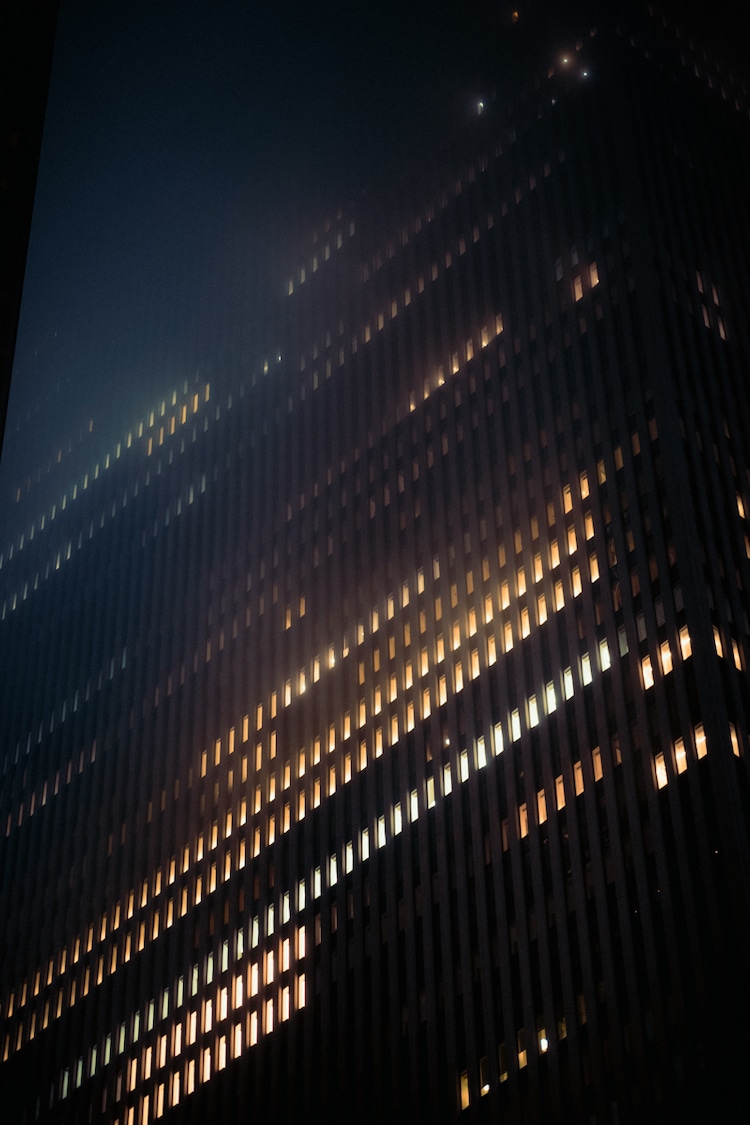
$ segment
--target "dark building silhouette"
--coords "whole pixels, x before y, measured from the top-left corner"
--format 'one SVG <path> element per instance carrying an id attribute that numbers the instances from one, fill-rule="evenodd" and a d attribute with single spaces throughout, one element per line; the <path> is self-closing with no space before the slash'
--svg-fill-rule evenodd
<path id="1" fill-rule="evenodd" d="M 519 11 L 520 76 L 475 101 L 461 130 L 401 188 L 331 210 L 280 275 L 265 347 L 243 361 L 241 373 L 192 374 L 156 398 L 106 451 L 79 440 L 22 485 L 1 553 L 0 1078 L 12 1121 L 106 1122 L 292 1120 L 320 1111 L 326 1121 L 662 1122 L 689 1110 L 732 1109 L 741 1094 L 747 1018 L 750 503 L 748 90 L 741 77 L 659 12 L 626 24 L 581 22 L 553 46 Z"/>
<path id="2" fill-rule="evenodd" d="M 8 3 L 0 16 L 0 57 L 2 68 L 2 108 L 0 122 L 0 249 L 3 265 L 0 277 L 0 454 L 2 450 L 8 398 L 38 165 L 57 13 L 57 0 L 35 0 L 27 4 Z"/>

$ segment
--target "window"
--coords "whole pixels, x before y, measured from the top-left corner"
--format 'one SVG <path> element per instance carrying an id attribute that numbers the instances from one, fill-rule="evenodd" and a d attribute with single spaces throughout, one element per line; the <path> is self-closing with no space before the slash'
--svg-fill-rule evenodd
<path id="1" fill-rule="evenodd" d="M 678 775 L 682 773 L 687 769 L 687 759 L 684 741 L 680 736 L 675 742 L 674 746 L 675 762 Z"/>
<path id="2" fill-rule="evenodd" d="M 666 675 L 672 671 L 672 656 L 670 647 L 668 642 L 664 641 L 660 646 L 660 650 L 662 673 Z"/>
<path id="3" fill-rule="evenodd" d="M 574 691 L 572 669 L 568 667 L 564 669 L 563 678 L 564 695 L 566 700 L 572 698 Z"/>
<path id="4" fill-rule="evenodd" d="M 577 540 L 574 526 L 570 525 L 567 529 L 567 541 L 568 553 L 571 555 L 575 553 L 577 549 Z"/>
<path id="5" fill-rule="evenodd" d="M 459 1074 L 459 1101 L 461 1112 L 469 1107 L 469 1091 L 468 1072 L 465 1070 Z"/>
<path id="6" fill-rule="evenodd" d="M 730 739 L 732 746 L 734 755 L 740 758 L 740 748 L 739 741 L 735 725 L 733 723 L 729 723 Z"/>
<path id="7" fill-rule="evenodd" d="M 661 752 L 656 754 L 655 759 L 655 775 L 658 789 L 666 786 L 668 782 L 668 776 L 664 756 Z"/>
<path id="8" fill-rule="evenodd" d="M 585 685 L 591 684 L 592 680 L 591 663 L 589 653 L 584 653 L 581 657 L 581 673 L 582 683 Z"/>

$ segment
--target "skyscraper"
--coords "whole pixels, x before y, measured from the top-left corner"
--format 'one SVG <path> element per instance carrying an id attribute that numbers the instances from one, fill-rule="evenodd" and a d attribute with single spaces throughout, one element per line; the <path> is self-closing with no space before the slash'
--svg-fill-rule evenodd
<path id="1" fill-rule="evenodd" d="M 266 339 L 240 366 L 179 377 L 101 450 L 86 431 L 17 488 L 14 520 L 2 548 L 0 1056 L 5 1104 L 24 1121 L 199 1121 L 323 1112 L 329 1120 L 663 1121 L 688 1106 L 732 1105 L 746 1041 L 748 894 L 748 590 L 750 586 L 750 419 L 748 409 L 748 100 L 743 80 L 656 10 L 630 22 L 572 22 L 564 44 L 545 37 L 524 8 L 510 17 L 525 48 L 510 81 L 474 96 L 461 131 L 391 193 L 333 205 L 277 277 Z"/>

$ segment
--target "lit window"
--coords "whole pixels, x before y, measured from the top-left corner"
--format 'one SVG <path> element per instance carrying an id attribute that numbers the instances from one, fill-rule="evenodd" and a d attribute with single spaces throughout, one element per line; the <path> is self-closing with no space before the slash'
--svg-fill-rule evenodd
<path id="1" fill-rule="evenodd" d="M 679 639 L 682 658 L 684 660 L 691 656 L 692 652 L 691 640 L 687 626 L 682 626 L 679 631 Z"/>
<path id="2" fill-rule="evenodd" d="M 465 1070 L 460 1073 L 459 1080 L 459 1091 L 460 1109 L 463 1111 L 469 1107 L 469 1091 L 468 1074 Z"/>
<path id="3" fill-rule="evenodd" d="M 668 778 L 665 761 L 663 753 L 658 753 L 655 757 L 655 769 L 656 781 L 658 788 L 662 788 L 666 786 L 668 782 Z"/>
<path id="4" fill-rule="evenodd" d="M 740 747 L 737 733 L 734 723 L 729 723 L 730 739 L 732 746 L 734 755 L 740 758 Z"/>
<path id="5" fill-rule="evenodd" d="M 675 761 L 678 774 L 684 773 L 687 768 L 687 758 L 684 741 L 682 738 L 678 738 L 675 742 L 674 747 Z"/>
<path id="6" fill-rule="evenodd" d="M 660 650 L 662 673 L 666 675 L 672 671 L 672 656 L 669 644 L 665 641 L 660 645 Z"/>
<path id="7" fill-rule="evenodd" d="M 585 685 L 591 684 L 592 680 L 591 663 L 589 653 L 584 653 L 581 657 L 581 673 L 582 683 Z"/>
<path id="8" fill-rule="evenodd" d="M 698 723 L 694 729 L 694 733 L 697 757 L 700 759 L 707 755 L 707 747 L 706 738 L 703 723 Z"/>
<path id="9" fill-rule="evenodd" d="M 543 570 L 541 554 L 537 553 L 534 557 L 534 580 L 536 584 L 543 578 Z"/>
<path id="10" fill-rule="evenodd" d="M 572 525 L 567 528 L 567 537 L 568 553 L 571 555 L 575 553 L 577 549 L 577 542 L 575 529 Z"/>
<path id="11" fill-rule="evenodd" d="M 654 674 L 650 656 L 646 655 L 641 661 L 641 665 L 643 684 L 644 689 L 648 690 L 654 685 Z"/>
<path id="12" fill-rule="evenodd" d="M 611 660 L 607 639 L 602 639 L 599 643 L 600 663 L 602 670 L 606 670 L 610 668 L 611 664 Z"/>
<path id="13" fill-rule="evenodd" d="M 574 691 L 572 669 L 568 667 L 564 669 L 563 678 L 564 695 L 566 700 L 572 698 Z"/>

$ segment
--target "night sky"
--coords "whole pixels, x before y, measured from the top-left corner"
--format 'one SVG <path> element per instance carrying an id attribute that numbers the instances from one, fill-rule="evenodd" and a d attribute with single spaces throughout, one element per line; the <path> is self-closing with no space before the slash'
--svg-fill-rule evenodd
<path id="1" fill-rule="evenodd" d="M 231 0 L 61 0 L 58 29 L 0 478 L 0 499 L 92 418 L 102 442 L 122 433 L 151 402 L 213 359 L 217 364 L 239 330 L 253 334 L 253 317 L 284 270 L 293 233 L 312 228 L 331 207 L 347 201 L 396 161 L 406 121 L 421 134 L 451 129 L 472 97 L 482 96 L 492 72 L 525 62 L 510 34 L 509 5 L 499 2 L 342 4 L 254 3 Z"/>
<path id="2" fill-rule="evenodd" d="M 151 401 L 199 367 L 262 304 L 268 261 L 290 232 L 312 227 L 330 206 L 345 201 L 379 164 L 385 166 L 402 124 L 415 110 L 437 118 L 451 98 L 468 97 L 485 62 L 488 26 L 497 38 L 506 30 L 484 5 L 457 5 L 440 17 L 425 4 L 380 4 L 355 15 L 353 6 L 152 0 L 123 3 L 62 0 L 18 337 L 2 471 L 4 493 L 92 417 L 104 438 L 127 427 Z"/>

